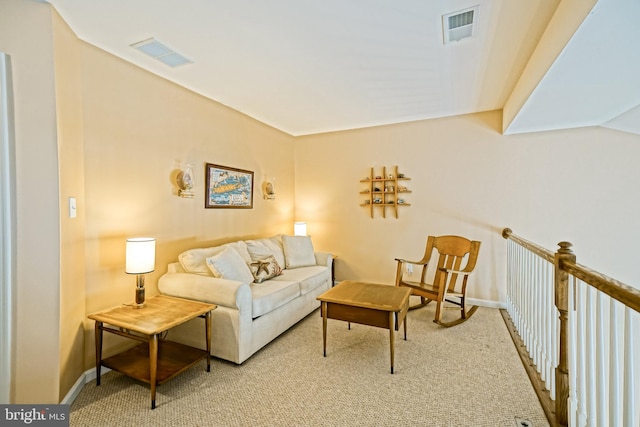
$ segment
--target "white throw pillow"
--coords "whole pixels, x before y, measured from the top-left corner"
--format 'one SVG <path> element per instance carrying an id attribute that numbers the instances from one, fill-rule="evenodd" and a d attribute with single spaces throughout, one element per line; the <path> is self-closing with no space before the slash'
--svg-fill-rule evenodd
<path id="1" fill-rule="evenodd" d="M 181 265 L 186 272 L 200 275 L 209 276 L 220 277 L 207 266 L 206 258 L 213 256 L 220 253 L 227 247 L 234 249 L 242 258 L 247 263 L 252 261 L 247 249 L 246 244 L 242 241 L 237 241 L 214 247 L 190 249 L 182 253 L 177 257 Z"/>
<path id="2" fill-rule="evenodd" d="M 316 264 L 313 245 L 309 236 L 293 236 L 283 235 L 282 240 L 285 258 L 286 269 L 310 266 L 315 266 Z"/>
<path id="3" fill-rule="evenodd" d="M 214 276 L 226 279 L 238 281 L 249 284 L 254 281 L 253 274 L 244 260 L 238 253 L 237 251 L 230 247 L 226 247 L 223 251 L 213 256 L 206 258 L 207 265 L 212 272 Z"/>

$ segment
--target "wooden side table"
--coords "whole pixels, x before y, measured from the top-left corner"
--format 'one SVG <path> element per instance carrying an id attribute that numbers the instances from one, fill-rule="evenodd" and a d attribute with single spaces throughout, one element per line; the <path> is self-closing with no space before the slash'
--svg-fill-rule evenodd
<path id="1" fill-rule="evenodd" d="M 203 359 L 207 358 L 207 372 L 210 372 L 211 312 L 217 305 L 166 296 L 156 296 L 146 301 L 144 307 L 140 308 L 125 305 L 117 308 L 89 315 L 90 319 L 95 320 L 96 384 L 100 385 L 101 365 L 131 377 L 150 384 L 151 394 L 151 410 L 156 408 L 156 386 L 164 383 Z M 174 342 L 159 339 L 162 333 L 196 317 L 205 317 L 205 327 L 206 351 Z M 138 346 L 103 360 L 102 353 L 103 331 L 143 342 Z"/>
<path id="2" fill-rule="evenodd" d="M 399 330 L 400 325 L 404 324 L 404 340 L 407 336 L 407 327 L 406 316 L 409 306 L 410 289 L 393 286 L 374 284 L 345 280 L 316 298 L 321 302 L 321 313 L 323 320 L 323 354 L 326 358 L 327 330 L 327 319 L 333 319 L 366 325 L 388 329 L 390 336 L 390 373 L 394 374 L 394 330 Z"/>

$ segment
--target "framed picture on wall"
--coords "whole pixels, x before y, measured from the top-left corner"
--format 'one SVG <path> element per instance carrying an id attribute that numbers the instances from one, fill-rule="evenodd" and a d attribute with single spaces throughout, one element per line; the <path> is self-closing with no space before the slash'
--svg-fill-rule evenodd
<path id="1" fill-rule="evenodd" d="M 254 185 L 253 181 L 254 173 L 250 171 L 218 165 L 206 163 L 205 174 L 206 179 L 205 194 L 205 208 L 253 208 L 253 189 Z"/>

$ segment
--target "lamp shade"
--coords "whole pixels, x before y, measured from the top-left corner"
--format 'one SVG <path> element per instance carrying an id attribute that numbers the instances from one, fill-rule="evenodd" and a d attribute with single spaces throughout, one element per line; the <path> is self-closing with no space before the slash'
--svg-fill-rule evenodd
<path id="1" fill-rule="evenodd" d="M 294 235 L 299 236 L 306 236 L 307 234 L 307 226 L 306 222 L 295 222 L 294 225 Z"/>
<path id="2" fill-rule="evenodd" d="M 155 267 L 155 238 L 131 238 L 126 240 L 126 261 L 125 272 L 129 274 L 144 274 L 154 271 Z"/>

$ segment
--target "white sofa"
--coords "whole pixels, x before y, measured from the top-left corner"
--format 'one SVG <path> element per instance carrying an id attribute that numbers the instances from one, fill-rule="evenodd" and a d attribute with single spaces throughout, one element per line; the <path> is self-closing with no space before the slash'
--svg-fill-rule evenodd
<path id="1" fill-rule="evenodd" d="M 162 294 L 212 303 L 218 306 L 212 313 L 212 328 L 211 355 L 240 364 L 268 343 L 320 306 L 316 298 L 332 286 L 331 270 L 332 256 L 328 253 L 314 252 L 310 237 L 278 235 L 269 238 L 234 242 L 211 248 L 201 248 L 188 250 L 179 255 L 179 262 L 170 263 L 168 272 L 159 279 L 158 288 Z M 196 319 L 170 330 L 170 340 L 205 349 L 204 322 L 200 319 Z"/>

